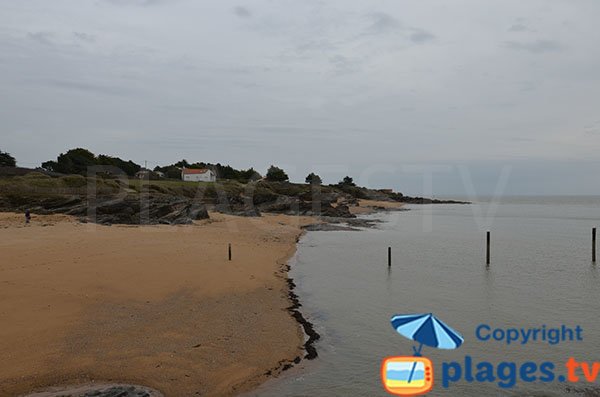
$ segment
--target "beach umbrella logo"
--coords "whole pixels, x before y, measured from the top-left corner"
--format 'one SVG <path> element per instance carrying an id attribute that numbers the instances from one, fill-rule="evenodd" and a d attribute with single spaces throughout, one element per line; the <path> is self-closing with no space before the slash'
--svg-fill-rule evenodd
<path id="1" fill-rule="evenodd" d="M 456 331 L 429 312 L 429 314 L 421 314 L 396 315 L 391 318 L 391 323 L 394 329 L 401 335 L 419 344 L 413 347 L 413 356 L 401 356 L 389 357 L 384 360 L 381 367 L 381 375 L 383 384 L 387 392 L 394 395 L 411 396 L 425 394 L 433 388 L 434 370 L 432 362 L 421 354 L 423 346 L 441 349 L 456 349 L 462 345 L 464 338 Z"/>

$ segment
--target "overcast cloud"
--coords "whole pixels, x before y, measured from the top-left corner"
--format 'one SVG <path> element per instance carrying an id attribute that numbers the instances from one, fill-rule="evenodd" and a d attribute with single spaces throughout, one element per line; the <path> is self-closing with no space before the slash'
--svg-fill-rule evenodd
<path id="1" fill-rule="evenodd" d="M 0 149 L 11 152 L 22 166 L 36 166 L 70 148 L 80 147 L 154 165 L 186 160 L 228 163 L 236 167 L 255 167 L 263 172 L 271 162 L 287 168 L 293 180 L 303 180 L 308 171 L 318 171 L 329 184 L 348 173 L 373 187 L 393 187 L 411 194 L 425 193 L 419 167 L 427 165 L 435 168 L 433 195 L 462 194 L 466 188 L 460 166 L 466 165 L 478 193 L 491 194 L 503 169 L 511 169 L 506 193 L 539 194 L 600 194 L 600 48 L 598 44 L 600 3 L 594 0 L 410 1 L 303 0 L 211 1 L 187 0 L 0 0 Z"/>

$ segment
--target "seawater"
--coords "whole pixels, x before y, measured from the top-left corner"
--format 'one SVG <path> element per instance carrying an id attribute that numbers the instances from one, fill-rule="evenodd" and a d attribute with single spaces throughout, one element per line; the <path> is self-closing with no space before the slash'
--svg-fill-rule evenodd
<path id="1" fill-rule="evenodd" d="M 471 205 L 448 205 L 408 206 L 409 211 L 374 214 L 369 217 L 382 221 L 377 228 L 352 232 L 309 232 L 302 239 L 292 263 L 291 277 L 295 280 L 304 315 L 313 323 L 322 337 L 317 346 L 319 358 L 311 362 L 305 362 L 252 393 L 257 396 L 387 396 L 380 383 L 380 362 L 389 355 L 411 355 L 414 343 L 397 334 L 388 321 L 393 314 L 433 313 L 462 334 L 466 342 L 457 350 L 445 351 L 424 347 L 423 355 L 433 360 L 435 371 L 435 387 L 428 396 L 573 396 L 564 383 L 518 383 L 514 389 L 501 389 L 494 383 L 456 383 L 446 389 L 441 386 L 441 362 L 462 361 L 467 354 L 477 361 L 501 362 L 552 361 L 558 365 L 557 374 L 564 372 L 561 366 L 571 355 L 581 361 L 600 361 L 600 267 L 591 262 L 591 228 L 600 225 L 600 197 L 522 197 L 478 202 Z M 521 345 L 478 341 L 475 336 L 475 328 L 482 323 L 493 327 L 508 328 L 579 326 L 583 328 L 583 341 L 552 345 L 542 341 Z M 485 233 L 488 229 L 492 234 L 492 264 L 485 266 Z M 392 246 L 393 265 L 389 270 L 387 265 L 387 246 Z"/>

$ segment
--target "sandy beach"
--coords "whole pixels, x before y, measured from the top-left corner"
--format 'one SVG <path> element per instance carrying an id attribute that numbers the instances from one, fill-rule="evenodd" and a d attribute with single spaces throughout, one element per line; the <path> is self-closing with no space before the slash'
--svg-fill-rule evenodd
<path id="1" fill-rule="evenodd" d="M 31 225 L 25 226 L 21 214 L 1 213 L 0 218 L 0 349 L 4 357 L 0 364 L 0 396 L 11 396 L 24 394 L 53 385 L 78 384 L 95 381 L 140 384 L 154 388 L 169 396 L 228 396 L 253 388 L 270 374 L 276 375 L 284 365 L 302 355 L 303 333 L 286 308 L 290 306 L 284 270 L 286 261 L 295 252 L 295 244 L 302 232 L 299 226 L 315 222 L 310 218 L 268 214 L 258 219 L 212 214 L 210 219 L 191 226 L 103 226 L 81 223 L 66 216 L 34 216 Z M 232 261 L 228 261 L 227 246 L 232 242 Z"/>

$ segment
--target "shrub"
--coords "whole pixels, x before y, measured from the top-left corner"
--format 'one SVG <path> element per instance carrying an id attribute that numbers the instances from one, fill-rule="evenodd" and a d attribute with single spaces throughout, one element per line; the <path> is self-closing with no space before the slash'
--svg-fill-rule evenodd
<path id="1" fill-rule="evenodd" d="M 273 165 L 271 165 L 267 172 L 266 177 L 267 180 L 275 182 L 281 182 L 288 181 L 289 179 L 288 175 L 284 172 L 284 170 L 280 168 Z"/>
<path id="2" fill-rule="evenodd" d="M 322 180 L 320 176 L 312 172 L 306 177 L 305 182 L 312 185 L 318 185 L 322 184 Z"/>
<path id="3" fill-rule="evenodd" d="M 87 181 L 86 178 L 80 175 L 67 175 L 69 176 L 64 176 L 59 178 L 67 187 L 74 188 L 78 188 L 83 187 L 87 185 Z"/>
<path id="4" fill-rule="evenodd" d="M 343 186 L 352 186 L 352 187 L 356 186 L 354 182 L 353 183 L 353 178 L 349 176 L 345 176 L 342 181 L 339 182 L 338 185 Z"/>
<path id="5" fill-rule="evenodd" d="M 15 158 L 8 153 L 0 150 L 0 166 L 10 167 L 14 167 L 16 166 L 16 162 Z"/>

